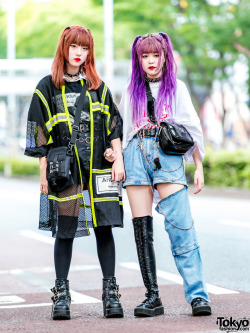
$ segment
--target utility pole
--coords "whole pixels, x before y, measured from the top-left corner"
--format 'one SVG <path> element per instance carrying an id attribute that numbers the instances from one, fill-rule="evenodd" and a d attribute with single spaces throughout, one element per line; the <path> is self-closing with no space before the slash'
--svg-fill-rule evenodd
<path id="1" fill-rule="evenodd" d="M 103 0 L 104 14 L 104 19 L 103 17 L 104 23 L 104 71 L 105 83 L 107 84 L 111 91 L 113 90 L 114 84 L 113 79 L 114 81 L 114 60 L 113 39 L 113 23 L 114 19 L 113 10 L 113 0 Z"/>
<path id="2" fill-rule="evenodd" d="M 15 33 L 15 0 L 8 0 L 7 3 L 7 58 L 10 61 L 16 59 Z M 17 117 L 18 111 L 16 105 L 16 96 L 14 91 L 10 91 L 7 97 L 7 104 L 8 102 L 7 108 L 10 115 L 9 127 L 9 131 L 11 139 L 11 153 L 12 157 L 16 157 L 18 147 L 17 146 Z M 15 71 L 9 71 L 9 76 L 10 80 L 15 80 Z"/>

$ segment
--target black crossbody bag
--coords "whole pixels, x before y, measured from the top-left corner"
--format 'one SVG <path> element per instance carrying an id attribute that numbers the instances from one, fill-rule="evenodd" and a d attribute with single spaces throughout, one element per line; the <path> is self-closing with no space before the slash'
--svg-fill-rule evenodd
<path id="1" fill-rule="evenodd" d="M 73 156 L 74 154 L 73 149 L 74 149 L 78 131 L 79 131 L 79 127 L 81 111 L 83 108 L 87 88 L 87 84 L 84 84 L 82 88 L 75 115 L 74 123 L 72 126 L 72 133 L 69 144 L 68 146 L 64 146 L 53 148 L 50 150 L 47 156 L 47 167 L 46 174 L 50 189 L 54 192 L 60 192 L 67 189 L 74 184 L 74 181 L 71 172 L 71 165 L 73 162 Z"/>
<path id="2" fill-rule="evenodd" d="M 148 82 L 146 80 L 145 85 L 146 83 L 147 107 L 148 115 L 151 123 L 158 125 L 158 130 L 159 144 L 163 152 L 168 155 L 184 155 L 194 144 L 192 137 L 185 127 L 181 125 L 166 123 L 168 122 L 161 122 L 160 125 L 157 122 L 154 112 L 154 101 L 155 101 L 153 96 Z"/>

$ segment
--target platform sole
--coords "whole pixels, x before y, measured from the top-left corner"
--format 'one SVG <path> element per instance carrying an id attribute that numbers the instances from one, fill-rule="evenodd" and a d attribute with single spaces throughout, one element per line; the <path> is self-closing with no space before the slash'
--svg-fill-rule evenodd
<path id="1" fill-rule="evenodd" d="M 120 318 L 124 317 L 123 309 L 121 307 L 119 308 L 113 308 L 107 309 L 104 307 L 103 306 L 103 311 L 105 319 L 106 318 Z"/>
<path id="2" fill-rule="evenodd" d="M 135 308 L 134 312 L 134 316 L 141 317 L 151 317 L 164 314 L 164 308 L 163 306 L 159 306 L 153 309 L 149 309 L 140 307 Z"/>
<path id="3" fill-rule="evenodd" d="M 193 309 L 192 311 L 192 315 L 195 316 L 208 316 L 212 314 L 211 307 L 209 306 L 201 306 L 203 307 L 198 307 Z"/>
<path id="4" fill-rule="evenodd" d="M 52 308 L 52 315 L 51 315 L 53 320 L 69 320 L 70 318 L 70 310 L 61 309 L 57 310 L 53 310 Z"/>

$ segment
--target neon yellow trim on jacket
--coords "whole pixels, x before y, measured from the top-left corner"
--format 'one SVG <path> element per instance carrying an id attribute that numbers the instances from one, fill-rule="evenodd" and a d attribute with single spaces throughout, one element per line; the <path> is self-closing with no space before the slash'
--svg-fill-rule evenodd
<path id="1" fill-rule="evenodd" d="M 96 228 L 97 226 L 96 217 L 95 212 L 93 196 L 92 175 L 93 158 L 93 154 L 94 130 L 94 123 L 92 105 L 92 100 L 90 95 L 88 91 L 87 90 L 87 95 L 89 99 L 90 113 L 90 141 L 91 149 L 90 164 L 90 176 L 89 183 L 90 193 L 90 197 L 92 212 L 93 224 Z"/>
<path id="2" fill-rule="evenodd" d="M 52 131 L 53 127 L 57 124 L 61 122 L 65 122 L 67 121 L 67 117 L 65 113 L 57 113 L 57 114 L 50 118 L 49 119 L 47 123 L 46 121 L 46 125 L 47 129 L 49 132 Z"/>
<path id="3" fill-rule="evenodd" d="M 92 172 L 95 173 L 107 173 L 112 171 L 112 169 L 110 168 L 108 169 L 102 169 L 104 170 L 98 169 L 92 169 Z"/>
<path id="4" fill-rule="evenodd" d="M 60 198 L 57 197 L 52 195 L 48 195 L 48 198 L 56 201 L 61 202 L 72 200 L 78 199 L 78 198 L 82 197 L 82 193 L 80 193 L 72 196 Z"/>
<path id="5" fill-rule="evenodd" d="M 113 201 L 119 201 L 119 197 L 103 197 L 101 198 L 94 198 L 94 202 L 103 202 L 108 201 L 106 202 Z"/>
<path id="6" fill-rule="evenodd" d="M 48 118 L 51 118 L 52 117 L 50 109 L 48 104 L 44 96 L 41 92 L 40 90 L 36 89 L 34 93 L 36 93 L 40 98 L 44 104 L 47 110 L 48 114 Z"/>

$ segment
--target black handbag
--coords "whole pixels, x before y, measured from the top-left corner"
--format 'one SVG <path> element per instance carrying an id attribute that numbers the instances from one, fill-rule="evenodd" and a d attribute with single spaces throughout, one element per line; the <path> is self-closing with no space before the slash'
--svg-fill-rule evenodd
<path id="1" fill-rule="evenodd" d="M 83 107 L 86 94 L 87 86 L 88 85 L 84 84 L 81 93 L 78 103 L 75 116 L 74 123 L 72 127 L 72 133 L 68 147 L 67 146 L 63 146 L 50 149 L 50 150 L 47 156 L 47 164 L 46 175 L 49 186 L 52 191 L 57 193 L 65 190 L 74 184 L 74 182 L 71 171 L 71 165 L 73 162 L 73 157 L 74 155 L 73 150 L 75 145 L 77 134 L 79 127 L 81 111 Z"/>
<path id="2" fill-rule="evenodd" d="M 184 126 L 180 125 L 167 123 L 166 122 L 162 122 L 160 123 L 159 132 L 159 144 L 163 152 L 168 155 L 184 155 L 194 144 L 194 142 L 190 134 Z"/>
<path id="3" fill-rule="evenodd" d="M 159 145 L 163 152 L 167 155 L 184 155 L 194 144 L 192 137 L 185 127 L 181 125 L 178 125 L 173 123 L 161 122 L 160 125 L 158 124 L 154 114 L 154 100 L 148 81 L 145 82 L 146 86 L 147 104 L 148 115 L 151 123 L 158 125 L 158 131 Z"/>

